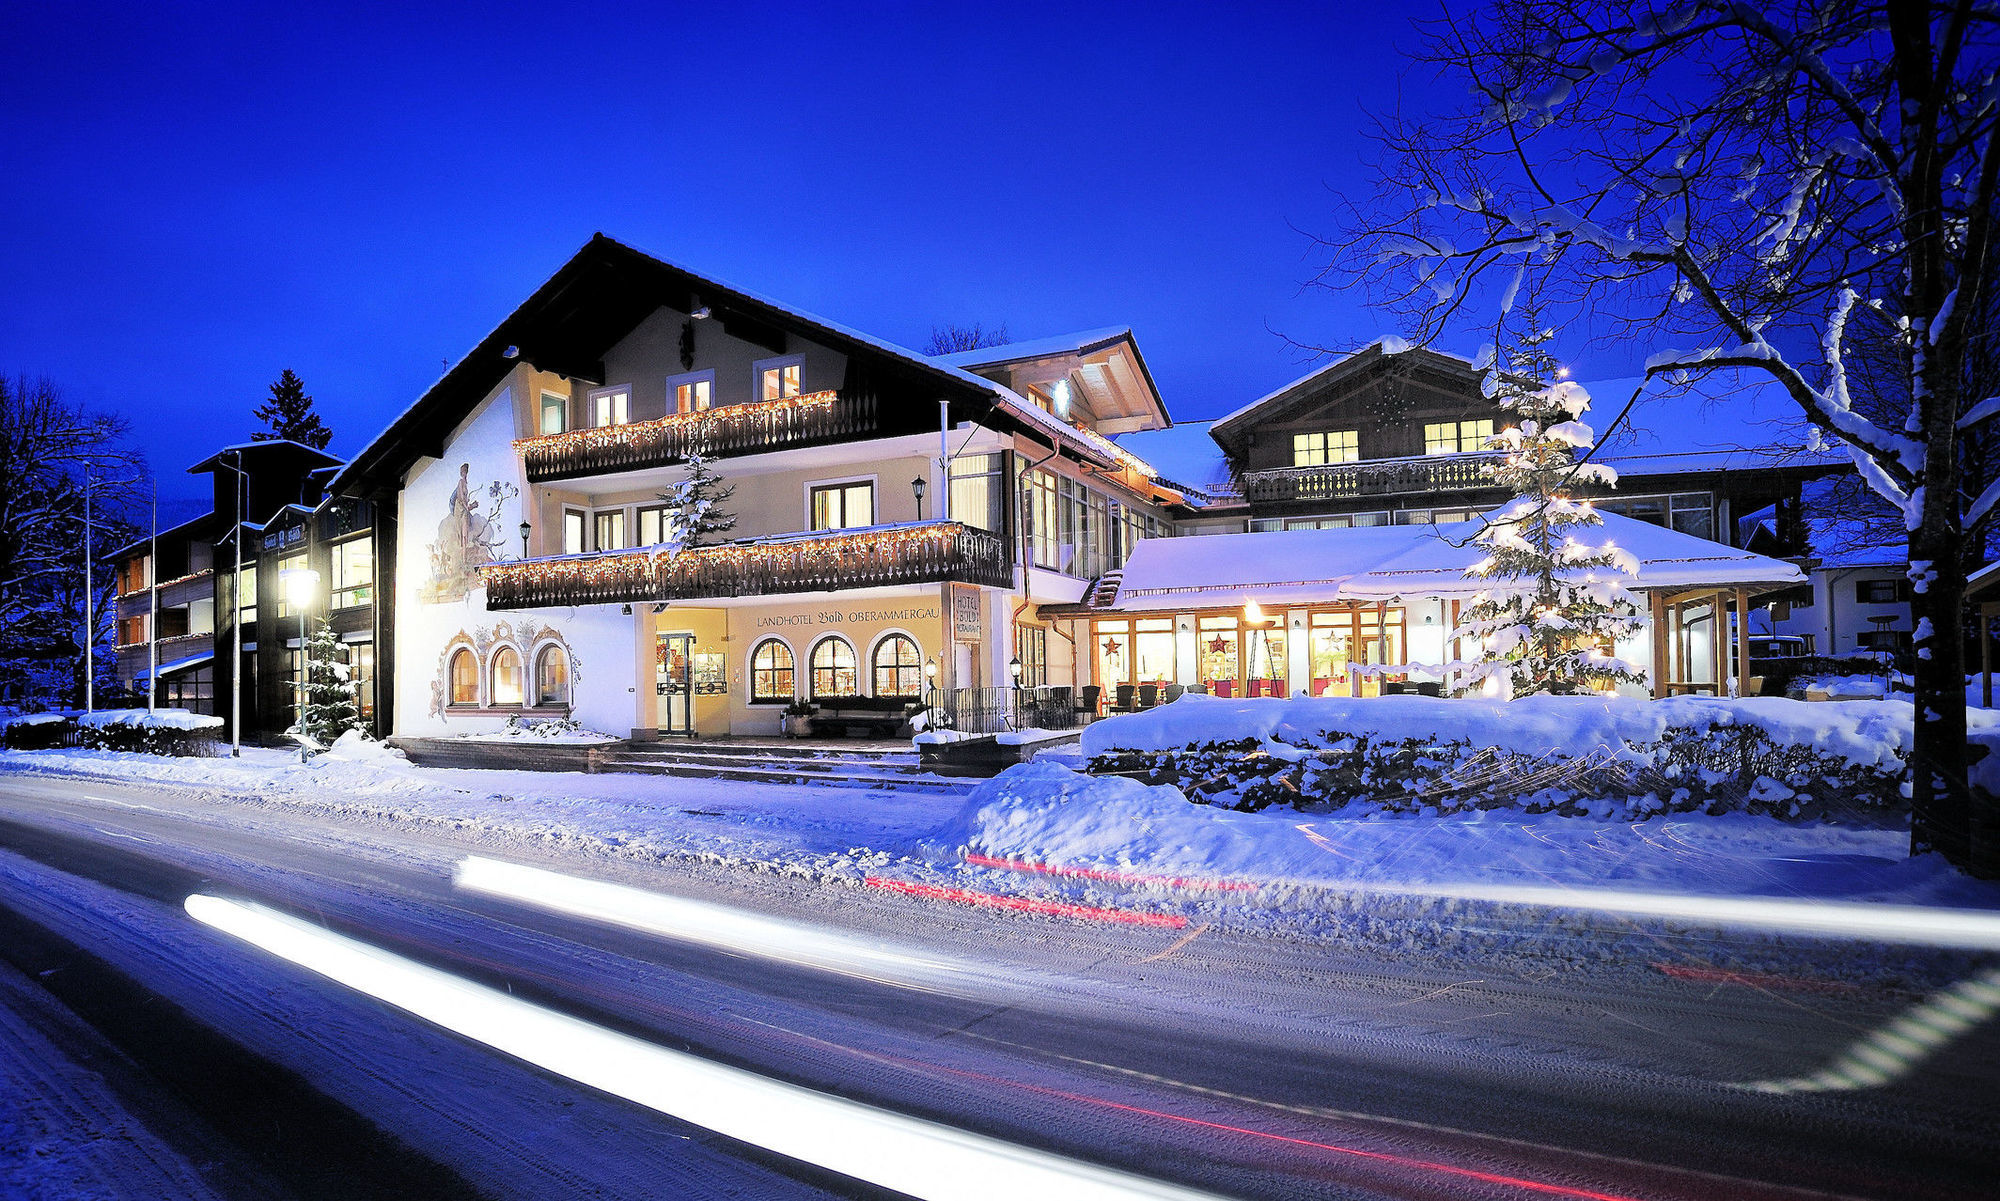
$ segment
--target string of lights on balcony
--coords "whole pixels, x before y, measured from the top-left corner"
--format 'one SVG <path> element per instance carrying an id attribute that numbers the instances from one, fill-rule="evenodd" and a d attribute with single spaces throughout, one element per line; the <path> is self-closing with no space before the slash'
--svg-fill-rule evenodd
<path id="1" fill-rule="evenodd" d="M 641 422 L 590 427 L 514 440 L 513 446 L 518 455 L 530 459 L 550 458 L 610 450 L 640 451 L 677 434 L 698 435 L 705 430 L 791 412 L 831 408 L 839 399 L 838 391 L 828 390 L 767 401 L 673 414 Z"/>

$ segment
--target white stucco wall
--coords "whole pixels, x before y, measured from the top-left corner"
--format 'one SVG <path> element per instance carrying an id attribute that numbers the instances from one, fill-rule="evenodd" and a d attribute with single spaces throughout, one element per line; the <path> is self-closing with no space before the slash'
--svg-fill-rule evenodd
<path id="1" fill-rule="evenodd" d="M 497 524 L 497 558 L 519 557 L 518 529 L 526 479 L 511 444 L 517 433 L 513 394 L 526 378 L 524 368 L 488 396 L 448 439 L 442 459 L 425 460 L 407 477 L 401 495 L 397 577 L 396 733 L 407 735 L 459 734 L 499 728 L 506 714 L 445 709 L 445 651 L 462 636 L 481 654 L 482 689 L 491 648 L 502 640 L 516 642 L 530 671 L 535 647 L 557 637 L 571 650 L 573 716 L 591 728 L 622 735 L 634 727 L 636 707 L 636 618 L 620 614 L 617 606 L 488 612 L 483 588 L 474 586 L 459 600 L 436 600 L 425 595 L 433 580 L 433 555 L 464 465 L 478 515 Z"/>

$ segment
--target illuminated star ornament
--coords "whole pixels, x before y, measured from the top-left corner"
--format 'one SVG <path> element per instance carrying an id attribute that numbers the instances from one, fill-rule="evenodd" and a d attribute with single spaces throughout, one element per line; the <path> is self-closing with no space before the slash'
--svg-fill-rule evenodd
<path id="1" fill-rule="evenodd" d="M 1122 648 L 1121 642 L 1115 638 L 1106 638 L 1103 644 L 1103 651 L 1106 656 L 1115 656 L 1119 654 Z"/>
<path id="2" fill-rule="evenodd" d="M 1228 641 L 1224 638 L 1218 635 L 1208 644 L 1208 649 L 1212 652 L 1219 654 L 1222 653 L 1228 649 Z"/>

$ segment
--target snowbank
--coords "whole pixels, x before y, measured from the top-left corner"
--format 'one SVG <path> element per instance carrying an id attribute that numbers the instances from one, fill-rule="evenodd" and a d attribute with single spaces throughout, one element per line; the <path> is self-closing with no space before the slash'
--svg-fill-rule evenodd
<path id="1" fill-rule="evenodd" d="M 1167 706 L 1092 723 L 1083 733 L 1083 750 L 1092 757 L 1122 751 L 1159 751 L 1246 740 L 1262 742 L 1267 753 L 1285 755 L 1359 735 L 1380 739 L 1426 738 L 1463 742 L 1528 756 L 1579 755 L 1595 750 L 1618 754 L 1659 741 L 1668 729 L 1746 726 L 1761 728 L 1774 743 L 1815 746 L 1856 766 L 1885 767 L 1899 762 L 1913 738 L 1913 712 L 1910 706 L 1875 702 L 1806 702 L 1777 698 L 1726 698 L 1528 697 L 1507 701 L 1398 696 L 1374 698 L 1224 699 L 1189 693 Z M 1975 729 L 2000 725 L 2000 714 L 1983 711 L 1968 716 Z"/>
<path id="2" fill-rule="evenodd" d="M 96 728 L 119 726 L 143 729 L 162 729 L 195 730 L 221 727 L 224 723 L 221 716 L 198 714 L 183 709 L 167 708 L 153 711 L 142 709 L 100 710 L 90 713 L 77 715 L 75 719 L 79 725 Z"/>

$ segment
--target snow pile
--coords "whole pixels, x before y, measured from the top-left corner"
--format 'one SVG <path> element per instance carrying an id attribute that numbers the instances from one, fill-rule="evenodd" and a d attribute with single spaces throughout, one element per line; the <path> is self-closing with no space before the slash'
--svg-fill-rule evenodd
<path id="1" fill-rule="evenodd" d="M 350 729 L 340 735 L 338 739 L 312 761 L 319 767 L 331 762 L 385 765 L 404 765 L 408 761 L 404 752 L 383 742 L 370 739 L 358 729 Z"/>
<path id="2" fill-rule="evenodd" d="M 619 736 L 588 729 L 574 720 L 561 718 L 534 721 L 515 716 L 509 718 L 503 727 L 494 731 L 478 732 L 455 736 L 464 740 L 479 741 L 514 742 L 529 741 L 539 743 L 581 745 L 599 745 L 624 741 Z"/>
<path id="3" fill-rule="evenodd" d="M 1903 766 L 1913 742 L 1913 710 L 1907 705 L 1874 701 L 1811 703 L 1774 698 L 1527 697 L 1511 701 L 1448 700 L 1416 696 L 1373 698 L 1224 699 L 1191 695 L 1166 706 L 1093 724 L 1083 735 L 1083 751 L 1095 768 L 1182 784 L 1195 801 L 1254 810 L 1276 803 L 1325 810 L 1359 802 L 1409 810 L 1514 807 L 1611 814 L 1613 801 L 1632 815 L 1702 808 L 1711 812 L 1744 809 L 1798 816 L 1802 805 L 1834 803 L 1891 804 L 1901 794 Z M 1996 727 L 2000 714 L 1982 711 L 1969 715 L 1975 730 Z"/>
<path id="4" fill-rule="evenodd" d="M 183 709 L 168 708 L 150 711 L 143 709 L 101 710 L 77 716 L 75 720 L 82 726 L 95 728 L 122 727 L 141 729 L 162 729 L 193 730 L 219 728 L 225 723 L 220 716 L 199 714 Z"/>

